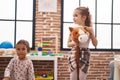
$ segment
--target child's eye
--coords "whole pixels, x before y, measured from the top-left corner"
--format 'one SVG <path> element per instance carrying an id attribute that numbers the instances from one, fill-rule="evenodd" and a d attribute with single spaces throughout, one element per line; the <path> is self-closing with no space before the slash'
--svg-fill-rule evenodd
<path id="1" fill-rule="evenodd" d="M 75 17 L 79 16 L 77 15 L 76 13 Z"/>
<path id="2" fill-rule="evenodd" d="M 73 17 L 77 17 L 79 15 L 76 14 L 74 15 L 73 16 Z"/>
<path id="3" fill-rule="evenodd" d="M 22 48 L 22 50 L 25 50 L 25 48 Z"/>
<path id="4" fill-rule="evenodd" d="M 18 47 L 17 50 L 20 50 Z"/>

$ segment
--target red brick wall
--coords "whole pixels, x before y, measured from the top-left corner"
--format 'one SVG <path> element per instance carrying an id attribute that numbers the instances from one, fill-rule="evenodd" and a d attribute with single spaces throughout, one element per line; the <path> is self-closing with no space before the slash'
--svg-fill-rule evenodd
<path id="1" fill-rule="evenodd" d="M 59 43 L 58 48 L 59 46 L 58 51 L 60 53 L 64 53 L 64 58 L 62 58 L 58 59 L 58 80 L 69 80 L 69 75 L 70 75 L 68 70 L 67 55 L 68 51 L 61 51 L 60 49 L 60 45 L 61 25 L 60 27 L 61 23 L 60 21 L 61 19 L 61 0 L 57 0 L 57 12 L 38 12 L 38 3 L 37 1 L 36 10 L 36 33 L 35 37 L 36 41 L 35 39 L 36 46 L 37 44 L 40 40 L 40 36 L 47 35 L 52 35 L 57 34 L 59 39 L 57 40 L 59 40 L 58 45 Z M 106 77 L 104 78 L 109 78 L 109 62 L 114 59 L 113 58 L 114 54 L 120 54 L 118 51 L 118 53 L 112 52 L 91 52 L 90 67 L 87 78 L 87 80 L 100 80 L 100 78 Z"/>
<path id="2" fill-rule="evenodd" d="M 0 57 L 0 79 L 3 78 L 5 68 L 9 62 L 11 58 L 11 57 L 8 58 L 4 57 Z"/>
<path id="3" fill-rule="evenodd" d="M 108 80 L 109 76 L 109 72 L 110 74 L 109 69 L 109 62 L 114 59 L 113 58 L 114 53 L 112 52 L 91 52 L 90 66 L 87 78 L 87 80 L 100 80 L 102 78 L 107 78 Z M 66 52 L 63 53 L 65 54 L 65 58 L 61 58 L 57 61 L 59 61 L 58 64 L 58 80 L 69 80 L 69 74 L 67 60 L 67 54 L 64 53 L 68 53 Z"/>
<path id="4" fill-rule="evenodd" d="M 56 34 L 58 35 L 58 51 L 59 53 L 63 53 L 64 54 L 64 58 L 59 58 L 58 61 L 58 80 L 69 80 L 69 76 L 70 74 L 68 70 L 68 68 L 67 55 L 68 51 L 61 51 L 60 48 L 60 43 L 61 27 L 60 25 L 61 21 L 60 23 L 61 17 L 61 0 L 58 0 L 57 3 L 57 12 L 38 12 L 38 0 L 37 0 L 36 9 L 36 23 L 35 40 L 36 48 L 34 49 L 37 49 L 37 45 L 40 41 L 41 40 L 41 36 L 46 35 L 44 36 L 48 36 Z M 100 80 L 100 78 L 109 78 L 109 62 L 114 59 L 113 58 L 114 54 L 120 54 L 119 52 L 115 53 L 116 52 L 91 52 L 90 67 L 87 78 L 87 80 Z M 3 67 L 7 65 L 6 60 L 4 62 L 6 63 L 3 63 L 3 60 L 2 62 L 0 57 L 0 71 L 4 69 Z"/>
<path id="5" fill-rule="evenodd" d="M 68 69 L 67 56 L 68 51 L 61 51 L 60 48 L 60 39 L 61 31 L 60 33 L 61 28 L 60 24 L 61 16 L 61 0 L 58 0 L 57 3 L 57 12 L 46 13 L 38 12 L 38 3 L 36 6 L 37 10 L 36 8 L 36 43 L 35 41 L 36 45 L 38 43 L 40 38 L 39 37 L 43 35 L 51 35 L 58 34 L 59 41 L 59 45 L 58 52 L 63 53 L 64 53 L 65 58 L 64 56 L 64 58 L 60 58 L 58 61 L 58 80 L 69 80 L 69 73 Z M 90 67 L 87 78 L 87 80 L 100 80 L 100 78 L 106 77 L 104 78 L 109 78 L 109 63 L 112 59 L 113 60 L 114 53 L 115 54 L 120 54 L 118 51 L 118 53 L 112 52 L 91 52 Z"/>

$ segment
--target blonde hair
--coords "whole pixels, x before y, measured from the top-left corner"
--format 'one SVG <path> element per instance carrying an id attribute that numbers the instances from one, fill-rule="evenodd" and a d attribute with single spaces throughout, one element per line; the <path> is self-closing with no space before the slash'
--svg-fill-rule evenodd
<path id="1" fill-rule="evenodd" d="M 89 10 L 89 8 L 87 7 L 78 7 L 74 10 L 77 10 L 81 12 L 79 13 L 83 16 L 86 16 L 85 25 L 86 26 L 90 27 L 91 25 L 91 16 Z"/>

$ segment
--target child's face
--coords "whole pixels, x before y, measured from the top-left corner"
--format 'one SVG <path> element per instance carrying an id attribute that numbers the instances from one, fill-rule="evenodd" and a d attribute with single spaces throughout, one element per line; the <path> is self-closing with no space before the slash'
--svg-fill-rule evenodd
<path id="1" fill-rule="evenodd" d="M 26 45 L 22 44 L 18 44 L 17 46 L 16 44 L 16 48 L 17 54 L 20 60 L 21 59 L 22 60 L 26 58 L 26 55 L 28 52 Z"/>
<path id="2" fill-rule="evenodd" d="M 75 10 L 73 14 L 73 20 L 75 24 L 84 25 L 85 20 L 83 16 L 81 15 L 79 10 Z"/>

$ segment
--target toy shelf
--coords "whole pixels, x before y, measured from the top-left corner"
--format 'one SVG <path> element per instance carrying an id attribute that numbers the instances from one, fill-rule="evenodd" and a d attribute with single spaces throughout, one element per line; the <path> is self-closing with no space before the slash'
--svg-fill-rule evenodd
<path id="1" fill-rule="evenodd" d="M 51 56 L 30 56 L 28 53 L 27 57 L 32 60 L 40 60 L 51 61 L 51 59 L 54 63 L 54 75 L 53 79 L 56 80 L 57 80 L 57 73 L 58 69 L 57 71 L 58 62 L 58 58 L 62 58 L 64 56 L 53 56 L 55 57 Z M 52 80 L 50 77 L 48 78 L 41 78 L 43 79 L 40 78 L 35 79 L 37 80 Z M 1 57 L 16 57 L 12 55 L 2 55 L 4 56 L 0 56 Z"/>

